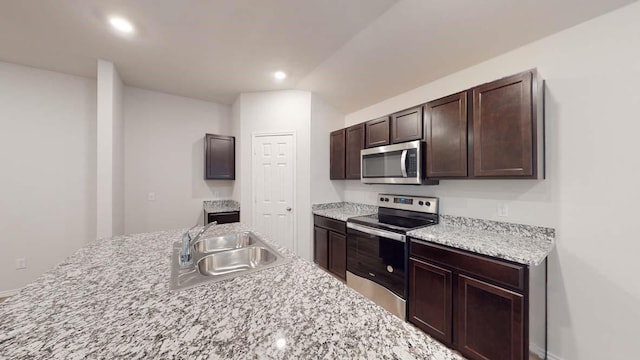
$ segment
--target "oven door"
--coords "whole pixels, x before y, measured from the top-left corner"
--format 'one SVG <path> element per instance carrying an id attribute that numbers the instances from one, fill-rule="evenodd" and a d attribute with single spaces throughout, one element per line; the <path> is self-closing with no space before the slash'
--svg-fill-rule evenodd
<path id="1" fill-rule="evenodd" d="M 347 271 L 362 278 L 376 283 L 389 290 L 402 299 L 405 299 L 405 272 L 406 268 L 405 257 L 405 251 L 406 239 L 404 235 L 347 222 Z"/>

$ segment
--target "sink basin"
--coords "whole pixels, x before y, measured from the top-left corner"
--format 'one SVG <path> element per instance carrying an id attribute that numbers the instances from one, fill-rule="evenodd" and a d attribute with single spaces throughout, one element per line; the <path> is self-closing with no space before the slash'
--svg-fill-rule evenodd
<path id="1" fill-rule="evenodd" d="M 285 257 L 255 234 L 249 231 L 243 231 L 212 237 L 202 238 L 192 245 L 192 263 L 184 265 L 180 263 L 181 242 L 174 243 L 171 264 L 170 289 L 175 291 L 190 288 L 201 284 L 220 281 L 289 263 L 293 259 Z"/>
<path id="2" fill-rule="evenodd" d="M 194 244 L 192 250 L 199 253 L 204 254 L 212 253 L 247 247 L 256 243 L 256 237 L 253 233 L 246 231 L 220 236 L 200 239 L 197 243 Z"/>
<path id="3" fill-rule="evenodd" d="M 209 276 L 214 276 L 253 269 L 270 264 L 277 260 L 277 256 L 271 251 L 263 247 L 247 247 L 239 249 L 231 250 L 208 255 L 200 259 L 197 266 L 200 273 Z"/>

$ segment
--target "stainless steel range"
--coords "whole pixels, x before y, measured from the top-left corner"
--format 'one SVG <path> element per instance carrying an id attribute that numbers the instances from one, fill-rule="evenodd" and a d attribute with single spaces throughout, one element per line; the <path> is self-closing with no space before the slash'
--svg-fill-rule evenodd
<path id="1" fill-rule="evenodd" d="M 406 264 L 408 256 L 408 248 L 405 234 L 409 231 L 438 223 L 438 199 L 431 197 L 409 196 L 386 194 L 379 194 L 377 203 L 379 207 L 378 214 L 349 218 L 347 222 L 347 285 L 369 298 L 392 313 L 403 319 L 406 317 L 407 279 Z"/>

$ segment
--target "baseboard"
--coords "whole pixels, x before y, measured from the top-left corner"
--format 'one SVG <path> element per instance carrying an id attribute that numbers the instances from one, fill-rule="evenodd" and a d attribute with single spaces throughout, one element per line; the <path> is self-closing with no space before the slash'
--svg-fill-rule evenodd
<path id="1" fill-rule="evenodd" d="M 536 344 L 530 343 L 529 348 L 530 352 L 533 353 L 539 357 L 539 358 L 544 359 L 544 349 Z M 547 360 L 564 360 L 558 356 L 553 354 L 548 351 L 547 352 Z"/>
<path id="2" fill-rule="evenodd" d="M 0 291 L 0 298 L 3 298 L 13 296 L 17 294 L 20 290 L 21 289 L 14 289 L 10 290 Z"/>

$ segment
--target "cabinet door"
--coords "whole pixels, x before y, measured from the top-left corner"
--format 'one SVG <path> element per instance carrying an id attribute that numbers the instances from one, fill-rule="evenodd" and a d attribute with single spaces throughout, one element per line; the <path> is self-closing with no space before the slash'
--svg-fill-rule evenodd
<path id="1" fill-rule="evenodd" d="M 523 360 L 525 355 L 524 342 L 524 312 L 525 308 L 523 295 L 459 274 L 458 279 L 458 304 L 459 308 L 457 337 L 458 347 L 464 356 L 472 359 L 513 360 Z"/>
<path id="2" fill-rule="evenodd" d="M 366 136 L 366 146 L 367 148 L 386 145 L 390 143 L 389 124 L 389 116 L 369 121 L 365 124 Z"/>
<path id="3" fill-rule="evenodd" d="M 422 106 L 419 106 L 391 115 L 391 143 L 398 143 L 423 139 L 423 111 Z"/>
<path id="4" fill-rule="evenodd" d="M 210 134 L 205 134 L 205 179 L 220 179 L 235 180 L 235 137 L 231 136 L 227 136 Z"/>
<path id="5" fill-rule="evenodd" d="M 332 231 L 329 234 L 329 247 L 330 251 L 329 260 L 329 270 L 334 274 L 340 278 L 346 281 L 346 236 Z"/>
<path id="6" fill-rule="evenodd" d="M 323 228 L 314 225 L 314 262 L 321 267 L 325 269 L 329 269 L 329 250 L 328 246 L 329 242 L 329 231 Z"/>
<path id="7" fill-rule="evenodd" d="M 414 259 L 410 259 L 409 292 L 409 321 L 433 337 L 447 345 L 451 345 L 452 341 L 452 272 L 448 270 L 432 264 Z"/>
<path id="8" fill-rule="evenodd" d="M 333 132 L 330 135 L 330 179 L 345 179 L 345 129 L 341 129 Z"/>
<path id="9" fill-rule="evenodd" d="M 361 179 L 361 156 L 360 151 L 365 147 L 365 130 L 364 123 L 352 126 L 346 129 L 346 179 Z"/>
<path id="10" fill-rule="evenodd" d="M 427 150 L 426 154 L 427 170 L 427 177 L 431 178 L 444 177 L 467 177 L 467 171 L 467 92 L 463 92 L 430 102 L 426 106 L 426 136 Z"/>
<path id="11" fill-rule="evenodd" d="M 478 177 L 535 177 L 536 163 L 536 121 L 534 114 L 532 95 L 532 72 L 526 72 L 480 86 L 473 89 L 473 176 Z"/>

